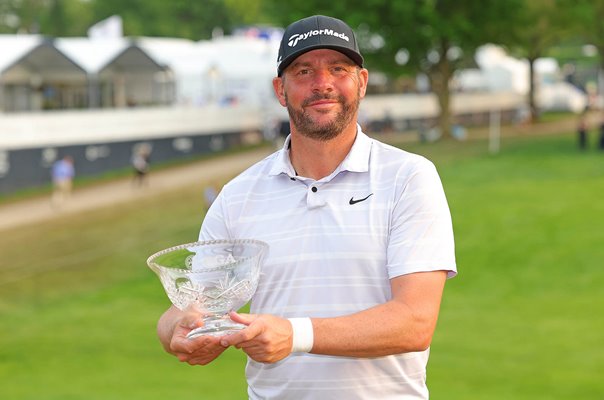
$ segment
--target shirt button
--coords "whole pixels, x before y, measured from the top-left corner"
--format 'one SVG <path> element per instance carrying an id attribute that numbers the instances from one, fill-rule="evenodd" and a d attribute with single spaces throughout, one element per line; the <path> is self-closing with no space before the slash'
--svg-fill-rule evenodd
<path id="1" fill-rule="evenodd" d="M 313 186 L 311 189 L 313 193 L 314 191 L 316 193 L 318 189 L 316 189 L 318 188 Z"/>

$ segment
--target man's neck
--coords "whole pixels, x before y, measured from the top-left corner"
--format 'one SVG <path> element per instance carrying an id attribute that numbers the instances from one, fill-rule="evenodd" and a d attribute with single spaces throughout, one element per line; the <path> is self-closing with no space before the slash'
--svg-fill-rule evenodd
<path id="1" fill-rule="evenodd" d="M 352 124 L 335 138 L 327 141 L 323 141 L 312 139 L 292 131 L 290 151 L 290 159 L 297 175 L 318 180 L 329 175 L 338 167 L 348 154 L 356 138 L 357 130 L 356 124 Z"/>

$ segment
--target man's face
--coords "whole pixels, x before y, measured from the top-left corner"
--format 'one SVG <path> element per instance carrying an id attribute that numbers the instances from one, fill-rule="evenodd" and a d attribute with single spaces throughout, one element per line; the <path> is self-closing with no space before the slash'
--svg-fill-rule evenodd
<path id="1" fill-rule="evenodd" d="M 327 49 L 320 49 L 308 52 L 300 56 L 289 65 L 283 73 L 281 78 L 276 78 L 274 82 L 276 92 L 282 105 L 286 106 L 295 129 L 299 133 L 307 137 L 319 140 L 329 140 L 335 137 L 348 125 L 355 122 L 360 100 L 365 94 L 368 72 L 358 67 L 355 63 L 342 53 Z"/>

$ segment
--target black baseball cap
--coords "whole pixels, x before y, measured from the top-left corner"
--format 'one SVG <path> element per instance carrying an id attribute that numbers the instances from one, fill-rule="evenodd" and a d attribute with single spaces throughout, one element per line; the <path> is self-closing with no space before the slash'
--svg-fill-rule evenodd
<path id="1" fill-rule="evenodd" d="M 338 19 L 321 15 L 316 15 L 302 19 L 291 24 L 286 28 L 280 44 L 277 63 L 277 75 L 281 76 L 284 70 L 299 56 L 309 51 L 317 49 L 330 49 L 338 51 L 346 55 L 359 66 L 362 67 L 364 61 L 359 49 L 357 40 L 353 31 L 346 23 Z"/>

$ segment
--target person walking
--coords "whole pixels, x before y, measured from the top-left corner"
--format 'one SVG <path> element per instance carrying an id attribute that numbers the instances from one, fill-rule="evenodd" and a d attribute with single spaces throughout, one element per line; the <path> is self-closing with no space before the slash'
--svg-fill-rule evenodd
<path id="1" fill-rule="evenodd" d="M 150 158 L 151 150 L 149 146 L 141 146 L 134 150 L 131 161 L 134 173 L 133 178 L 133 185 L 137 187 L 141 187 L 147 185 L 147 177 L 149 170 L 150 162 L 149 164 Z"/>
<path id="2" fill-rule="evenodd" d="M 586 150 L 588 142 L 588 131 L 587 116 L 587 112 L 585 111 L 579 116 L 578 127 L 577 125 L 578 145 L 580 150 Z"/>
<path id="3" fill-rule="evenodd" d="M 53 192 L 51 198 L 51 204 L 56 208 L 61 208 L 71 195 L 75 173 L 73 158 L 67 155 L 53 163 L 51 170 L 51 175 L 53 186 Z"/>
<path id="4" fill-rule="evenodd" d="M 199 311 L 181 311 L 172 305 L 158 320 L 157 334 L 166 352 L 191 365 L 208 365 L 230 347 L 240 349 L 248 355 L 246 371 L 249 399 L 427 399 L 426 367 L 446 279 L 457 275 L 451 216 L 439 176 L 431 161 L 367 137 L 357 122 L 359 105 L 367 90 L 368 74 L 352 28 L 339 19 L 317 15 L 297 21 L 287 27 L 279 47 L 277 74 L 272 83 L 280 104 L 288 109 L 291 131 L 282 148 L 225 184 L 202 222 L 199 240 L 250 238 L 266 241 L 271 248 L 262 268 L 258 287 L 252 299 L 250 314 L 230 312 L 231 319 L 246 325 L 244 330 L 222 337 L 204 336 L 187 340 L 186 334 L 202 323 Z"/>

